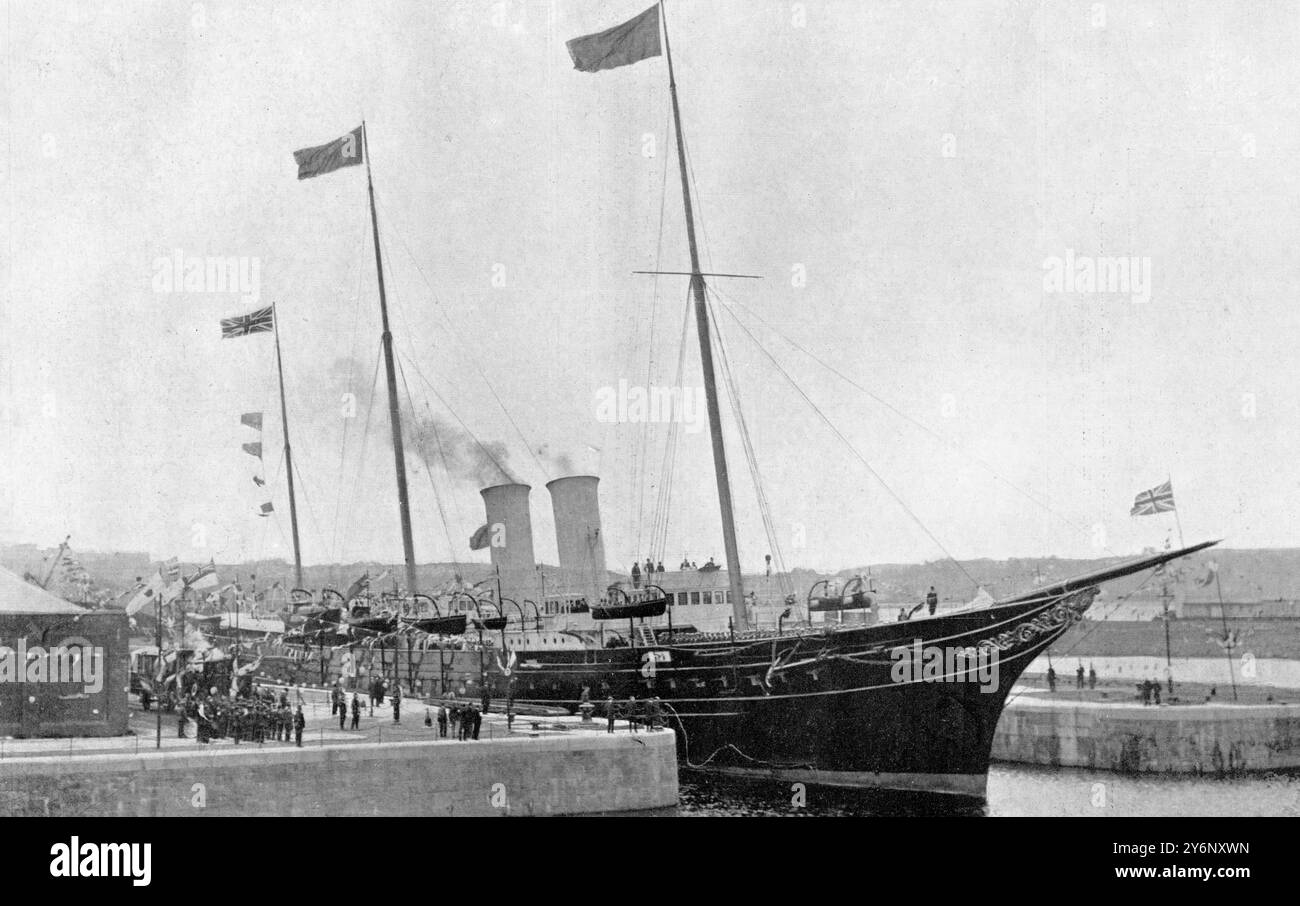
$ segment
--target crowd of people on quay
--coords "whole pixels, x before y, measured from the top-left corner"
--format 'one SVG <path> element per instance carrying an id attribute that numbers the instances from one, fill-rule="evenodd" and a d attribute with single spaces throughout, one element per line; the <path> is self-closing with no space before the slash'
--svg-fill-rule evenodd
<path id="1" fill-rule="evenodd" d="M 246 687 L 233 696 L 214 686 L 208 689 L 191 688 L 171 702 L 178 717 L 177 737 L 196 739 L 201 745 L 224 739 L 239 743 L 291 742 L 301 747 L 306 724 L 305 701 L 298 687 L 277 691 L 270 687 Z M 340 730 L 360 731 L 363 712 L 371 716 L 387 702 L 391 708 L 393 724 L 400 724 L 403 693 L 400 685 L 377 677 L 370 683 L 368 709 L 359 692 L 348 693 L 338 681 L 330 688 L 331 718 L 337 717 Z M 477 704 L 453 702 L 425 709 L 424 726 L 431 729 L 436 726 L 438 738 L 466 741 L 480 739 L 484 709 Z"/>
<path id="2" fill-rule="evenodd" d="M 264 688 L 245 696 L 229 696 L 213 686 L 208 691 L 194 690 L 186 693 L 177 704 L 178 737 L 192 736 L 203 745 L 219 739 L 231 739 L 236 745 L 242 742 L 295 741 L 301 747 L 305 721 L 301 693 L 297 694 L 296 705 L 290 703 L 287 691 L 282 691 L 277 698 L 272 690 Z M 187 732 L 192 725 L 193 733 Z"/>

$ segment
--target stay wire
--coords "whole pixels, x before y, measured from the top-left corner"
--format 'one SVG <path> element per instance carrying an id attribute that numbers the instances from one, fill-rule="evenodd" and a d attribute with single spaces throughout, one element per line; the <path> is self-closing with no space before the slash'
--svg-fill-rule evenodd
<path id="1" fill-rule="evenodd" d="M 973 585 L 977 589 L 981 586 L 960 561 L 952 555 L 941 541 L 894 490 L 884 478 L 833 423 L 766 348 L 728 307 L 724 307 L 734 320 L 769 361 L 814 412 L 828 429 L 835 435 L 912 520 Z"/>

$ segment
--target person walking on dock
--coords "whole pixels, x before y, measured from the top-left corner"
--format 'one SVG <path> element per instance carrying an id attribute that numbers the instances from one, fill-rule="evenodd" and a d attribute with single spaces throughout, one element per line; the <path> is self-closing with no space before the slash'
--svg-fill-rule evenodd
<path id="1" fill-rule="evenodd" d="M 302 748 L 302 738 L 306 723 L 301 704 L 299 705 L 294 716 L 294 730 L 296 746 Z"/>
<path id="2" fill-rule="evenodd" d="M 359 696 L 354 691 L 351 701 L 351 730 L 359 730 L 359 725 L 361 713 L 361 706 Z"/>
<path id="3" fill-rule="evenodd" d="M 938 596 L 935 587 L 931 585 L 926 597 L 926 605 L 928 609 L 928 614 L 932 616 L 935 615 L 938 604 Z"/>

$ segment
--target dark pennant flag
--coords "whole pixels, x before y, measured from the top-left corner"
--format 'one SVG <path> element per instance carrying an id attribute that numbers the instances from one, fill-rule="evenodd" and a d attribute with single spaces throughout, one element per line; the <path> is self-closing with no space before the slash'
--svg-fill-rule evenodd
<path id="1" fill-rule="evenodd" d="M 324 145 L 297 150 L 293 154 L 298 167 L 298 179 L 301 180 L 325 174 L 344 167 L 358 165 L 363 162 L 363 127 L 359 126 L 347 134 Z"/>
<path id="2" fill-rule="evenodd" d="M 577 71 L 594 72 L 624 66 L 652 57 L 661 55 L 659 9 L 657 4 L 631 20 L 602 32 L 575 38 L 565 43 Z"/>

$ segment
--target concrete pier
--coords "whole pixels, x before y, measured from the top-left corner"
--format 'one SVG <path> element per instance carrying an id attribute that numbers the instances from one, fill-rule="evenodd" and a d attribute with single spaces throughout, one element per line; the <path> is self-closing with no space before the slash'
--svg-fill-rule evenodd
<path id="1" fill-rule="evenodd" d="M 161 750 L 153 750 L 154 739 L 123 740 L 119 748 L 103 748 L 109 740 L 97 739 L 95 749 L 51 749 L 40 740 L 8 742 L 0 766 L 0 816 L 407 816 L 578 815 L 675 807 L 679 798 L 674 732 L 605 733 L 602 725 L 579 725 L 576 718 L 535 731 L 522 719 L 516 721 L 515 732 L 470 742 L 433 738 L 389 741 L 329 742 L 303 746 L 244 743 L 203 745 L 172 737 Z"/>
<path id="2" fill-rule="evenodd" d="M 1100 769 L 1128 773 L 1178 773 L 1220 775 L 1300 768 L 1300 704 L 1232 704 L 1218 703 L 1145 706 L 1139 703 L 1062 700 L 1019 694 L 1006 708 L 995 732 L 992 755 L 994 761 Z"/>

